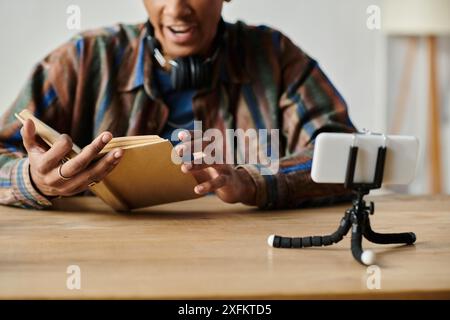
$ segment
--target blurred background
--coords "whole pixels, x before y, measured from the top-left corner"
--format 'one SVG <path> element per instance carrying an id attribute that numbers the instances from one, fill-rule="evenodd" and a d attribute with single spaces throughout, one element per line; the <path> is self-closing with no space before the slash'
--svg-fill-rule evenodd
<path id="1" fill-rule="evenodd" d="M 410 186 L 395 190 L 407 193 L 450 193 L 450 25 L 450 0 L 247 0 L 234 0 L 224 5 L 224 18 L 228 21 L 242 20 L 250 24 L 264 24 L 277 28 L 287 35 L 300 47 L 317 60 L 347 101 L 352 119 L 359 129 L 367 128 L 371 131 L 413 135 L 418 136 L 421 144 L 417 177 Z M 13 101 L 26 80 L 33 65 L 58 46 L 80 31 L 114 24 L 119 22 L 130 23 L 143 22 L 147 17 L 141 0 L 0 0 L 0 112 L 4 111 Z M 71 30 L 67 28 L 67 20 L 71 15 L 66 11 L 71 4 L 80 8 L 81 30 Z"/>

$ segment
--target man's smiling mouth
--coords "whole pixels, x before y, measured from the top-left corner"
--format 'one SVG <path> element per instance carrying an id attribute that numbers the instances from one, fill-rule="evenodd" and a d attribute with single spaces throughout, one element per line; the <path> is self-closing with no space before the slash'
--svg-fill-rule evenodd
<path id="1" fill-rule="evenodd" d="M 192 25 L 178 25 L 174 26 L 168 26 L 167 28 L 172 32 L 178 34 L 182 33 L 186 33 L 190 31 L 193 27 Z"/>
<path id="2" fill-rule="evenodd" d="M 163 25 L 163 31 L 165 38 L 172 42 L 177 44 L 184 45 L 190 43 L 194 40 L 197 28 L 196 24 L 191 23 L 187 24 L 186 23 L 182 24 Z"/>

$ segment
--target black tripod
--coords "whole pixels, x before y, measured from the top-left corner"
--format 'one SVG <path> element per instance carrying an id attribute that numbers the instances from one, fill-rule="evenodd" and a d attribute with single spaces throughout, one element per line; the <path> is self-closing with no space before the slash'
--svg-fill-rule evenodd
<path id="1" fill-rule="evenodd" d="M 269 245 L 278 248 L 296 248 L 329 246 L 342 240 L 351 228 L 352 229 L 351 246 L 352 256 L 359 262 L 366 265 L 370 265 L 374 263 L 375 255 L 371 250 L 362 250 L 362 236 L 372 242 L 379 244 L 412 244 L 416 241 L 416 237 L 414 233 L 381 234 L 373 231 L 370 225 L 369 215 L 374 215 L 374 204 L 372 201 L 368 207 L 363 198 L 366 195 L 372 190 L 380 188 L 382 184 L 386 154 L 386 147 L 379 147 L 377 157 L 374 182 L 367 184 L 353 182 L 355 171 L 358 151 L 358 147 L 351 146 L 347 166 L 345 183 L 345 187 L 353 190 L 356 195 L 352 208 L 346 210 L 345 215 L 342 219 L 338 228 L 333 234 L 324 236 L 296 237 L 297 238 L 284 237 L 273 235 L 269 237 L 268 241 Z"/>

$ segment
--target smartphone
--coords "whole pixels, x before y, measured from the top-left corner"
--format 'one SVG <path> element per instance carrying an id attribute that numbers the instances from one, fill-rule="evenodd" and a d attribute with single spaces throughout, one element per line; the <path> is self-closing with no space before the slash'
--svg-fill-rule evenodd
<path id="1" fill-rule="evenodd" d="M 313 181 L 319 183 L 345 183 L 347 165 L 350 149 L 353 146 L 358 147 L 358 151 L 354 179 L 354 183 L 372 183 L 374 179 L 376 161 L 379 147 L 386 146 L 386 156 L 383 179 L 383 184 L 390 185 L 405 185 L 411 183 L 416 174 L 419 145 L 418 137 L 410 136 L 385 135 L 360 133 L 355 134 L 339 133 L 320 133 L 315 140 L 314 153 L 311 174 Z"/>

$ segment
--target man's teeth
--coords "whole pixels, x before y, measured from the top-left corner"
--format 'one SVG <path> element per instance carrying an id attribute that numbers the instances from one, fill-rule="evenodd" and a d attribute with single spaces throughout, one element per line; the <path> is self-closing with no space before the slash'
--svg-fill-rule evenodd
<path id="1" fill-rule="evenodd" d="M 175 33 L 184 33 L 189 31 L 190 29 L 190 27 L 180 26 L 172 26 L 168 28 L 170 29 L 170 30 Z"/>

